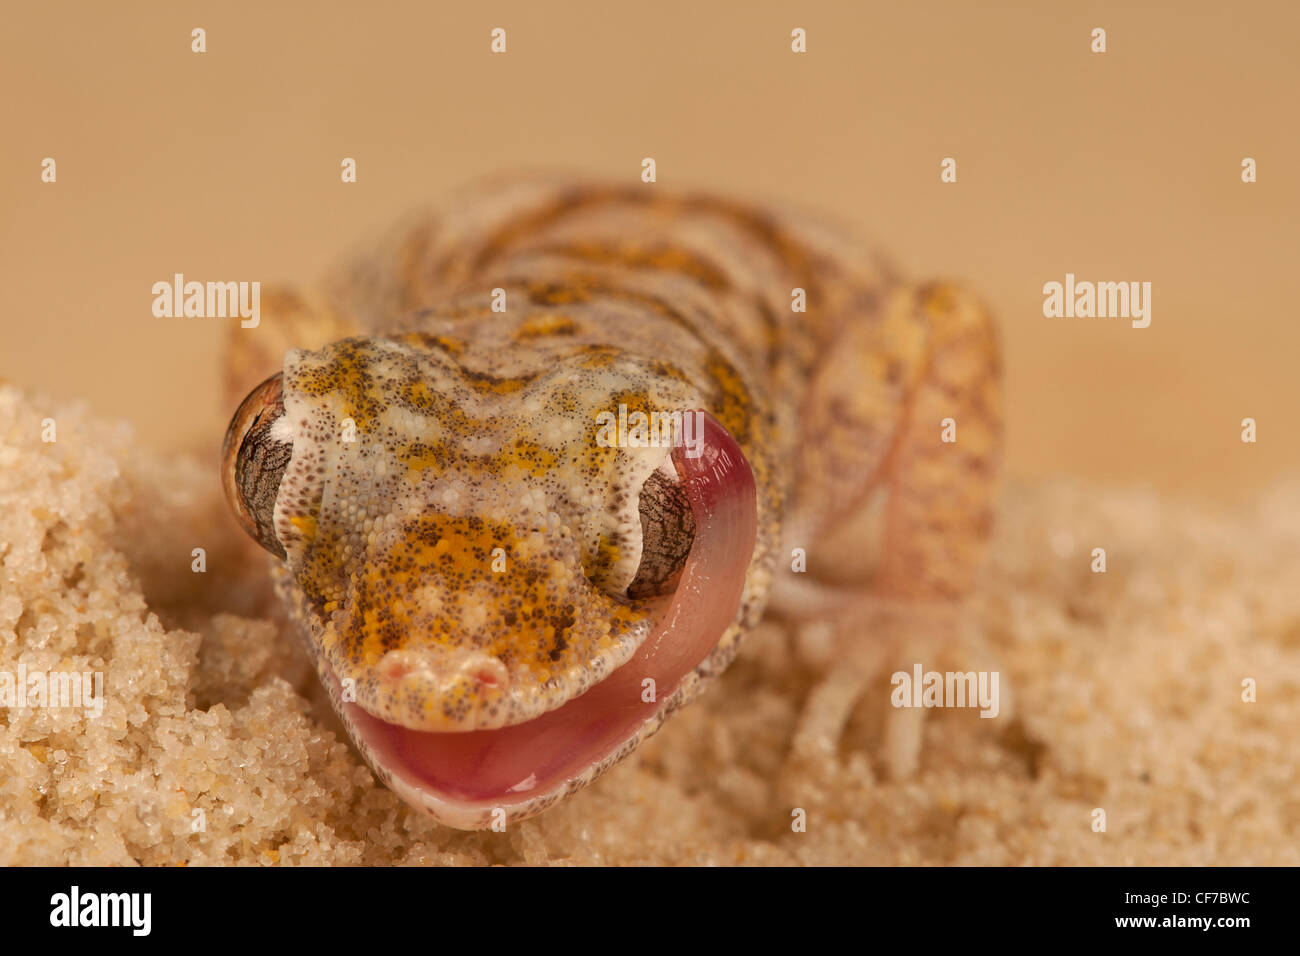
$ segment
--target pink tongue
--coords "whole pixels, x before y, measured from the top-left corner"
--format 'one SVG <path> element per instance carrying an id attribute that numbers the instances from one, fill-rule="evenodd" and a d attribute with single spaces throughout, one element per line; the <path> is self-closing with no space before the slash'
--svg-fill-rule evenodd
<path id="1" fill-rule="evenodd" d="M 670 606 L 633 658 L 595 687 L 552 712 L 522 724 L 496 730 L 449 733 L 415 731 L 378 720 L 353 704 L 344 705 L 375 762 L 407 786 L 425 792 L 436 800 L 502 806 L 529 801 L 556 790 L 621 748 L 672 694 L 679 684 L 710 652 L 736 615 L 756 534 L 755 488 L 749 466 L 732 437 L 706 412 L 703 454 L 693 459 L 674 449 L 674 462 L 685 483 L 696 521 L 695 540 Z M 655 681 L 655 702 L 643 702 L 643 681 L 648 677 Z"/>

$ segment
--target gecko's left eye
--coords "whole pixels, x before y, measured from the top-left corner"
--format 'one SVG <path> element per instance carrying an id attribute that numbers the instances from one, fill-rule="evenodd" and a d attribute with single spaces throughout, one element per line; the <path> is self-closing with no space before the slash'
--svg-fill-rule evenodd
<path id="1" fill-rule="evenodd" d="M 245 531 L 265 549 L 282 559 L 287 555 L 275 534 L 273 518 L 275 504 L 283 474 L 292 454 L 293 442 L 284 425 L 284 408 L 282 400 L 282 374 L 275 374 L 249 393 L 233 417 L 226 434 L 222 451 L 222 482 L 225 495 Z"/>
<path id="2" fill-rule="evenodd" d="M 635 576 L 626 589 L 630 598 L 645 598 L 672 593 L 676 588 L 692 546 L 695 534 L 695 519 L 686 490 L 679 480 L 672 464 L 668 462 L 645 481 L 639 498 L 639 511 L 642 528 L 642 557 Z"/>

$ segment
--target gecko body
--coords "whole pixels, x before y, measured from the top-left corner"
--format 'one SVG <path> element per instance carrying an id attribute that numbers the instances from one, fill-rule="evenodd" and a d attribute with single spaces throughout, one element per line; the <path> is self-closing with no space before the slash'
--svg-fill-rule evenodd
<path id="1" fill-rule="evenodd" d="M 807 217 L 707 196 L 536 177 L 486 185 L 406 229 L 343 275 L 320 301 L 284 292 L 265 301 L 262 329 L 236 337 L 229 376 L 240 395 L 261 377 L 232 420 L 224 448 L 226 494 L 245 529 L 277 558 L 276 584 L 356 745 L 381 778 L 403 798 L 454 827 L 485 827 L 499 810 L 520 820 L 571 794 L 632 750 L 727 666 L 763 610 L 791 546 L 807 551 L 812 577 L 919 600 L 946 600 L 964 594 L 989 524 L 989 490 L 998 441 L 996 345 L 986 313 L 955 286 L 906 284 L 866 249 Z M 818 543 L 866 515 L 861 566 L 818 560 Z M 672 421 L 672 441 L 607 441 L 600 422 Z M 962 443 L 946 449 L 938 440 L 944 414 L 962 419 Z"/>

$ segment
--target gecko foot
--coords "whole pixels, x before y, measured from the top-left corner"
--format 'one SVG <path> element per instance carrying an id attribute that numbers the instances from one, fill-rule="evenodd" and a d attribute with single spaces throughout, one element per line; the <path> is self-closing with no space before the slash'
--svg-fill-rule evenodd
<path id="1" fill-rule="evenodd" d="M 788 765 L 794 779 L 841 777 L 845 774 L 873 779 L 877 773 L 890 780 L 904 780 L 915 774 L 921 764 L 927 710 L 935 706 L 984 707 L 990 714 L 1010 719 L 1010 695 L 997 670 L 981 669 L 995 658 L 986 642 L 976 609 L 971 604 L 899 602 L 864 593 L 852 599 L 842 594 L 828 603 L 834 610 L 801 626 L 795 633 L 795 652 L 803 664 L 820 674 L 804 702 L 791 743 Z"/>

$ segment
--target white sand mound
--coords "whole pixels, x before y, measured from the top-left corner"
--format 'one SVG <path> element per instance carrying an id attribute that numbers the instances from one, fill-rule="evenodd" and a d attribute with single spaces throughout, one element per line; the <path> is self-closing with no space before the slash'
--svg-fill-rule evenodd
<path id="1" fill-rule="evenodd" d="M 0 706 L 0 864 L 577 863 L 1300 864 L 1300 486 L 1287 486 L 1229 516 L 1141 493 L 1060 486 L 1017 488 L 1007 495 L 987 587 L 970 615 L 986 636 L 979 648 L 1001 671 L 1005 713 L 988 721 L 969 711 L 897 712 L 888 726 L 889 670 L 976 666 L 958 645 L 915 638 L 887 652 L 881 672 L 850 715 L 839 745 L 789 759 L 795 724 L 818 677 L 802 664 L 787 633 L 771 622 L 751 636 L 738 664 L 639 753 L 563 806 L 500 833 L 465 834 L 441 828 L 405 807 L 379 785 L 342 738 L 302 654 L 268 597 L 265 554 L 244 541 L 221 500 L 213 461 L 171 460 L 141 450 L 125 427 L 103 424 L 84 411 L 0 387 L 0 673 L 102 673 L 102 714 L 82 707 Z M 888 780 L 882 755 L 911 728 L 925 735 L 918 772 L 902 781 Z M 1107 574 L 1089 572 L 1091 548 L 1107 548 Z M 807 833 L 790 829 L 795 806 L 807 812 Z M 1242 702 L 1245 678 L 1257 681 L 1257 703 Z M 1107 811 L 1106 833 L 1093 832 L 1094 807 Z M 56 442 L 41 441 L 46 418 L 55 419 Z M 195 548 L 205 549 L 206 572 L 192 571 Z"/>

